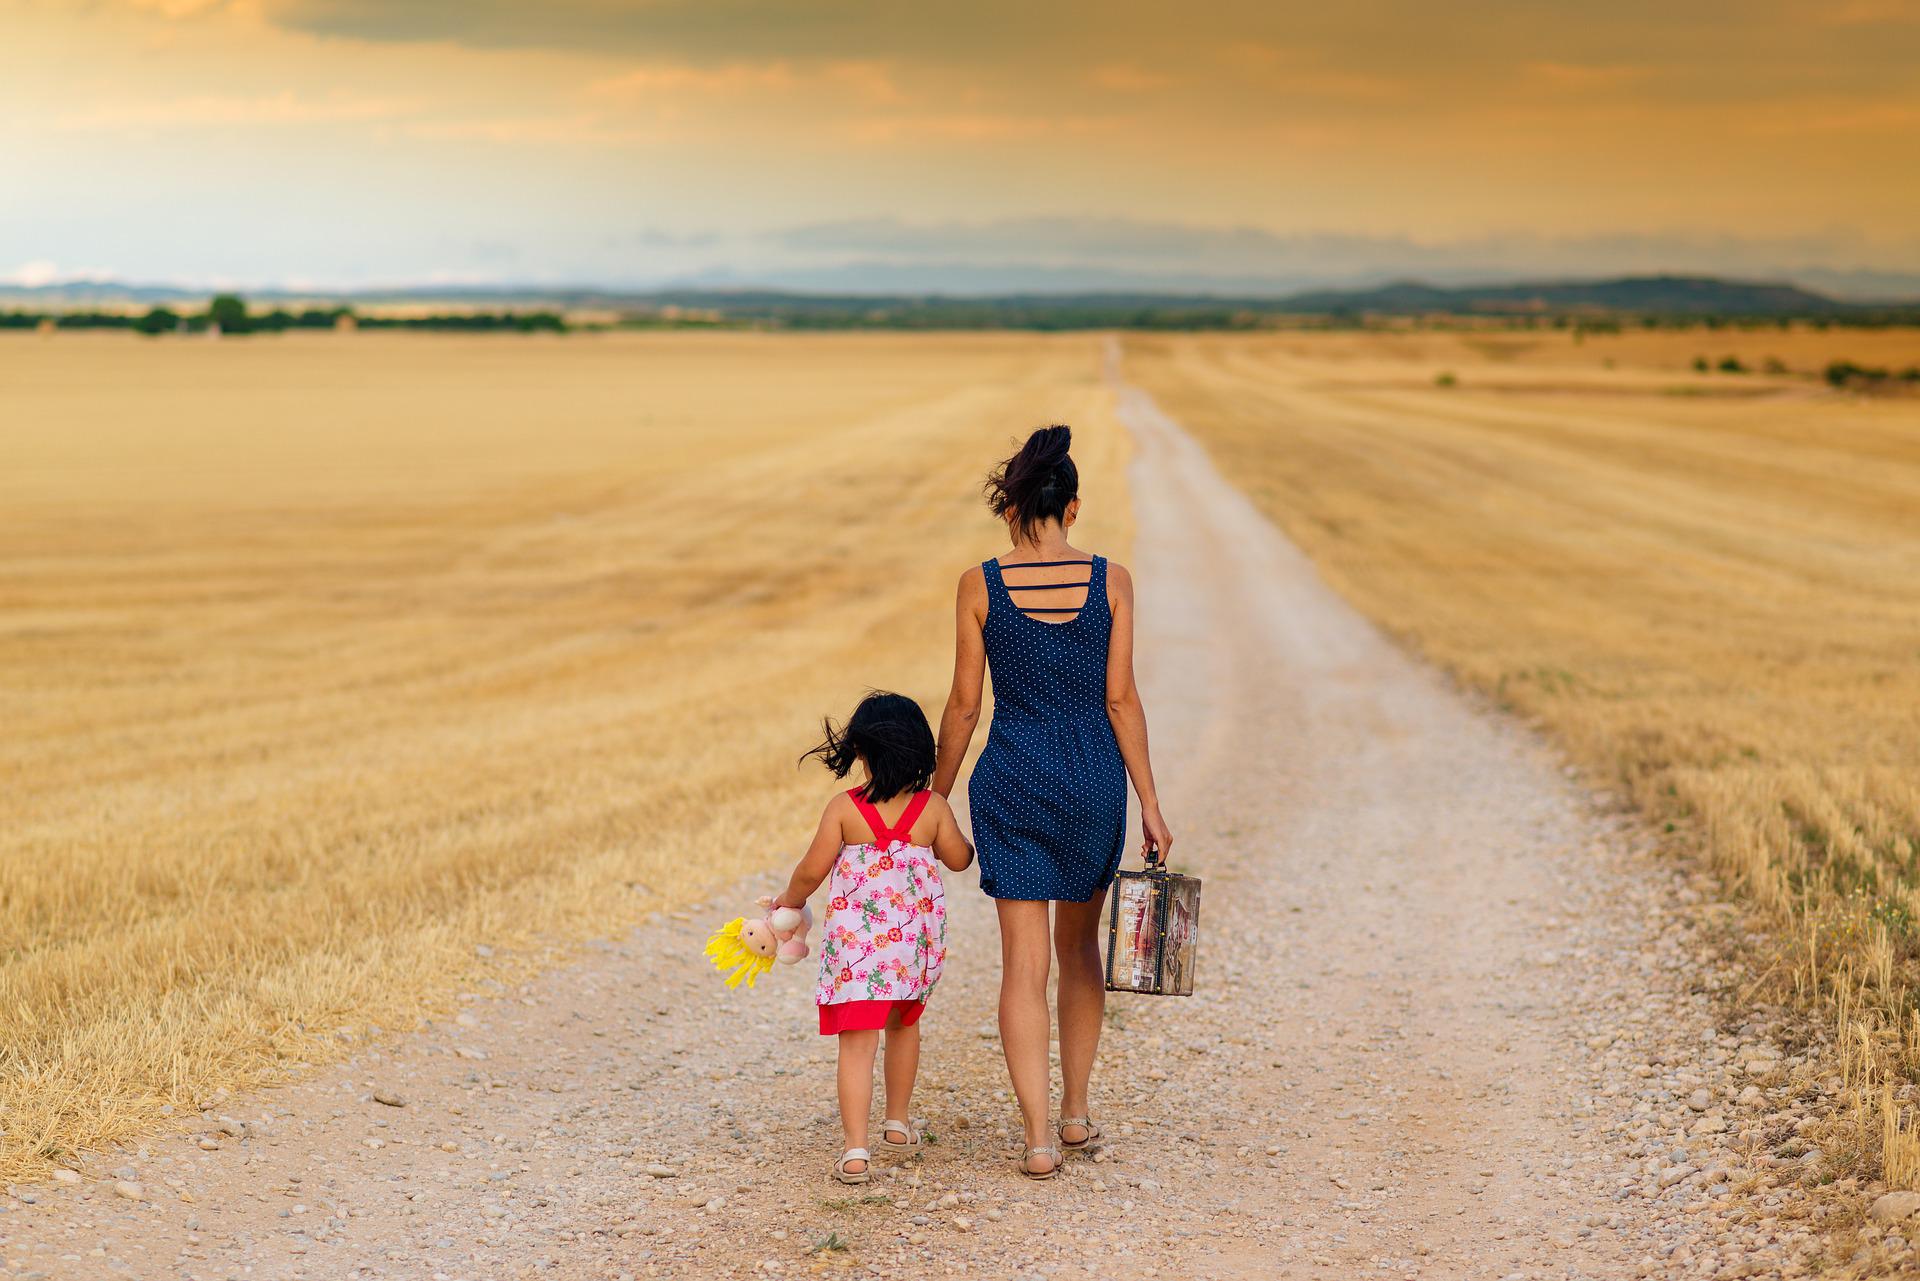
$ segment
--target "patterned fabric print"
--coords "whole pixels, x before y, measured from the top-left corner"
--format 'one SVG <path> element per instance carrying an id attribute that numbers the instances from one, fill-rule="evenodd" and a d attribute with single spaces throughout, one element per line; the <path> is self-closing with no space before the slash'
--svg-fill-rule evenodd
<path id="1" fill-rule="evenodd" d="M 1086 604 L 1071 622 L 1044 623 L 1022 614 L 1006 588 L 997 559 L 983 562 L 990 607 L 983 630 L 995 704 L 988 741 L 969 780 L 970 811 L 983 891 L 995 899 L 1087 902 L 1107 891 L 1121 860 L 1125 837 L 1128 781 L 1106 705 L 1107 661 L 1113 622 L 1106 594 L 1107 561 L 1093 558 Z"/>
<path id="2" fill-rule="evenodd" d="M 941 974 L 945 953 L 946 910 L 943 885 L 930 849 L 896 840 L 884 848 L 875 843 L 843 846 L 829 881 L 830 898 L 821 941 L 821 968 L 816 994 L 817 1006 L 864 1000 L 926 1000 Z"/>

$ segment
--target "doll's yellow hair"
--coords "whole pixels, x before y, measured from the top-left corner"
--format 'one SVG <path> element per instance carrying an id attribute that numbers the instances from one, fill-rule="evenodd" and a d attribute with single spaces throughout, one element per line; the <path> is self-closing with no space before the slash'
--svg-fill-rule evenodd
<path id="1" fill-rule="evenodd" d="M 723 972 L 732 970 L 726 981 L 728 988 L 735 988 L 744 980 L 749 988 L 753 987 L 757 979 L 773 968 L 774 958 L 756 954 L 741 940 L 746 918 L 736 918 L 711 935 L 703 953 Z"/>

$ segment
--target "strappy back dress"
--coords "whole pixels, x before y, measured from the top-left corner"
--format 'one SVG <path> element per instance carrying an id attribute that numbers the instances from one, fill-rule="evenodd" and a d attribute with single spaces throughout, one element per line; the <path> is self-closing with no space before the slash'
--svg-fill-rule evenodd
<path id="1" fill-rule="evenodd" d="M 880 1029 L 897 1016 L 900 1027 L 916 1023 L 938 980 L 944 964 L 946 907 L 942 883 L 932 849 L 911 843 L 911 830 L 932 796 L 925 790 L 913 796 L 897 821 L 890 827 L 857 787 L 848 793 L 873 833 L 872 841 L 844 845 L 830 875 L 830 896 L 820 942 L 820 970 L 816 996 L 821 1034 Z"/>
<path id="2" fill-rule="evenodd" d="M 994 712 L 986 746 L 969 781 L 969 807 L 984 891 L 993 898 L 1085 902 L 1106 891 L 1118 867 L 1125 838 L 1127 778 L 1107 709 L 1106 679 L 1112 617 L 1107 598 L 1107 560 L 1096 555 L 1091 561 L 1025 562 L 1007 568 L 1054 570 L 1043 581 L 1008 584 L 998 560 L 983 562 L 989 602 L 983 637 L 992 682 Z M 1021 608 L 1013 594 L 1085 583 L 1085 602 L 1078 610 Z M 1066 622 L 1041 621 L 1042 615 L 1072 614 Z M 1072 566 L 1088 566 L 1083 580 Z"/>

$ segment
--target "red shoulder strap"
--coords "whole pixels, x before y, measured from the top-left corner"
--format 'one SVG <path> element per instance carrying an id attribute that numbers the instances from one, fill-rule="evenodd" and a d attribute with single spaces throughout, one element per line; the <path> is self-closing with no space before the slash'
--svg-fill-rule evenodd
<path id="1" fill-rule="evenodd" d="M 910 836 L 912 827 L 928 804 L 932 793 L 928 790 L 921 791 L 912 798 L 895 825 L 891 829 L 886 826 L 877 808 L 862 796 L 859 788 L 849 789 L 848 794 L 874 834 L 876 842 L 883 847 L 896 840 L 905 842 Z"/>
<path id="2" fill-rule="evenodd" d="M 850 788 L 848 794 L 859 812 L 867 822 L 874 835 L 876 842 L 884 846 L 890 841 L 891 835 L 877 809 L 862 794 L 861 787 Z"/>
<path id="3" fill-rule="evenodd" d="M 910 837 L 913 826 L 930 801 L 931 791 L 923 790 L 915 795 L 910 801 L 890 835 L 890 839 L 906 842 Z"/>

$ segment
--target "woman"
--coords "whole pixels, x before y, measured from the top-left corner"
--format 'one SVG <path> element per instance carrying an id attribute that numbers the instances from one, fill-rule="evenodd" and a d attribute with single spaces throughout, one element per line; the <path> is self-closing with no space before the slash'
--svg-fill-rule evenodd
<path id="1" fill-rule="evenodd" d="M 996 707 L 987 745 L 969 781 L 972 832 L 979 854 L 982 888 L 996 900 L 1004 952 L 999 1015 L 1002 1043 L 1026 1131 L 1020 1170 L 1036 1180 L 1054 1176 L 1063 1150 L 1087 1148 L 1102 1136 L 1088 1114 L 1089 1081 L 1102 1024 L 1105 991 L 1099 944 L 1104 898 L 1123 854 L 1128 776 L 1140 798 L 1147 859 L 1165 859 L 1173 840 L 1160 811 L 1149 759 L 1145 718 L 1132 671 L 1133 592 L 1127 570 L 1071 546 L 1067 536 L 1080 511 L 1077 470 L 1069 454 L 1070 428 L 1056 425 L 1038 430 L 987 480 L 988 505 L 1009 527 L 1012 551 L 966 571 L 958 584 L 955 674 L 939 731 L 934 791 L 949 795 L 977 724 L 986 664 L 992 664 Z M 1050 952 L 1059 958 L 1058 1011 L 1063 1094 L 1057 1147 L 1049 1132 L 1049 1018 L 1046 997 Z"/>

